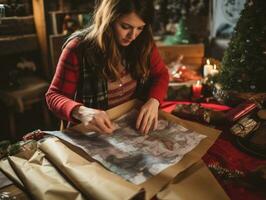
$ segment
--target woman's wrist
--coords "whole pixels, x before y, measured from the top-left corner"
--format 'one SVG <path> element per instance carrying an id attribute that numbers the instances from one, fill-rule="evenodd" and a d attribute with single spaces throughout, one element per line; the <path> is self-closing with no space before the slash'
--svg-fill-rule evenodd
<path id="1" fill-rule="evenodd" d="M 78 106 L 74 108 L 72 112 L 72 117 L 82 122 L 88 122 L 92 120 L 95 115 L 99 112 L 99 110 L 85 107 L 86 106 Z"/>
<path id="2" fill-rule="evenodd" d="M 79 106 L 74 107 L 71 113 L 73 113 L 71 115 L 73 116 L 71 117 L 77 120 L 80 120 L 81 118 L 81 112 L 79 111 L 83 108 L 80 107 L 83 107 L 79 105 Z"/>
<path id="3" fill-rule="evenodd" d="M 159 109 L 160 104 L 159 100 L 158 100 L 155 98 L 151 97 L 148 101 L 150 101 L 156 105 L 158 106 Z"/>

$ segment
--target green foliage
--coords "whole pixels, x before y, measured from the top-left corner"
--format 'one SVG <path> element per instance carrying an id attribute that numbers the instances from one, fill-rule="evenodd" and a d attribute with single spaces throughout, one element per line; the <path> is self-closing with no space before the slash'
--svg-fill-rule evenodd
<path id="1" fill-rule="evenodd" d="M 246 4 L 244 9 L 241 14 L 240 18 L 235 28 L 234 33 L 230 42 L 229 46 L 224 55 L 222 62 L 222 67 L 221 72 L 218 78 L 224 89 L 229 90 L 233 90 L 241 92 L 266 92 L 266 22 L 266 0 L 249 0 Z"/>
<path id="2" fill-rule="evenodd" d="M 175 35 L 166 37 L 164 43 L 168 45 L 179 44 L 186 44 L 191 43 L 191 40 L 189 35 L 188 30 L 185 23 L 185 19 L 182 17 L 179 22 L 177 26 Z"/>

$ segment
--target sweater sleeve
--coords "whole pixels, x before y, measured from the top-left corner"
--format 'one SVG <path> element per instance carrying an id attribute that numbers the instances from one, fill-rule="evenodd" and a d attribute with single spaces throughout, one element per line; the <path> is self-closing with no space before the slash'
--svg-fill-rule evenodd
<path id="1" fill-rule="evenodd" d="M 79 78 L 79 73 L 80 67 L 78 62 L 78 58 L 75 49 L 77 48 L 79 41 L 78 39 L 74 39 L 69 42 L 63 50 L 60 56 L 53 79 L 48 90 L 46 94 L 46 101 L 49 108 L 55 115 L 64 120 L 71 121 L 75 121 L 71 116 L 72 111 L 76 106 L 83 105 L 73 100 L 76 92 Z"/>
<path id="2" fill-rule="evenodd" d="M 158 100 L 160 104 L 161 105 L 166 95 L 168 87 L 169 80 L 169 76 L 168 71 L 159 53 L 158 48 L 154 45 L 151 55 L 151 62 L 150 60 L 151 66 L 150 70 L 151 68 L 150 74 L 152 79 L 152 83 L 148 96 L 150 98 L 154 98 Z"/>

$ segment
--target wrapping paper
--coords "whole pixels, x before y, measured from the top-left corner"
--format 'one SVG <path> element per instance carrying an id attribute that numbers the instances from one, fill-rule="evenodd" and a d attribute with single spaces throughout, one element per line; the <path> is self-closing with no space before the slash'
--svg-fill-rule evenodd
<path id="1" fill-rule="evenodd" d="M 198 145 L 206 136 L 185 128 L 175 123 L 172 123 L 160 118 L 158 121 L 158 129 L 149 133 L 149 135 L 145 135 L 138 133 L 135 129 L 135 121 L 138 113 L 139 112 L 135 109 L 113 122 L 117 128 L 112 135 L 102 134 L 91 132 L 87 134 L 78 134 L 65 133 L 61 131 L 46 132 L 81 149 L 94 159 L 99 162 L 111 172 L 136 185 L 143 183 L 153 176 L 155 176 L 172 165 L 177 164 L 184 156 Z"/>
<path id="2" fill-rule="evenodd" d="M 37 149 L 37 142 L 32 140 L 31 141 L 23 142 L 22 141 L 15 144 L 16 146 L 15 148 L 16 156 L 19 157 L 23 158 L 27 160 L 34 154 Z M 10 164 L 6 156 L 5 158 L 1 159 L 0 162 L 0 169 L 4 172 L 6 176 L 10 178 L 20 189 L 24 189 L 24 185 L 23 184 Z"/>
<path id="3" fill-rule="evenodd" d="M 143 189 L 124 180 L 118 176 L 104 169 L 101 165 L 96 162 L 91 162 L 82 157 L 70 149 L 65 145 L 57 138 L 50 138 L 43 142 L 40 146 L 40 148 L 47 156 L 53 163 L 59 169 L 72 181 L 74 185 L 82 191 L 87 198 L 91 199 L 100 200 L 105 199 L 111 200 L 130 199 L 134 198 L 139 199 L 144 198 Z"/>
<path id="4" fill-rule="evenodd" d="M 223 190 L 212 174 L 202 160 L 195 164 L 190 168 L 177 176 L 165 189 L 160 192 L 156 196 L 158 200 L 195 200 L 193 199 L 202 200 L 211 200 L 215 199 L 224 200 L 228 200 L 230 199 L 227 195 Z"/>
<path id="5" fill-rule="evenodd" d="M 195 131 L 208 137 L 202 140 L 198 146 L 190 152 L 184 156 L 182 160 L 178 163 L 168 168 L 157 175 L 149 179 L 145 182 L 139 185 L 141 187 L 145 189 L 145 199 L 150 199 L 154 196 L 164 187 L 175 177 L 181 172 L 185 170 L 195 163 L 201 159 L 201 158 L 208 150 L 214 143 L 218 137 L 221 131 L 199 124 L 191 121 L 183 120 L 168 113 L 161 111 L 158 114 L 162 117 L 168 120 L 179 124 L 187 128 Z M 139 101 L 133 100 L 118 106 L 107 111 L 107 113 L 112 120 L 117 118 L 133 109 L 140 106 L 141 104 Z M 89 131 L 81 124 L 78 125 L 65 130 L 66 134 L 67 132 L 83 134 Z"/>
<path id="6" fill-rule="evenodd" d="M 82 196 L 79 191 L 78 191 L 63 178 L 59 173 L 44 156 L 44 155 L 41 151 L 37 150 L 33 154 L 26 152 L 13 156 L 9 156 L 9 161 L 14 170 L 17 174 L 20 179 L 23 183 L 26 189 L 31 195 L 33 199 L 40 200 L 45 200 L 49 199 L 54 200 L 85 200 Z"/>
<path id="7" fill-rule="evenodd" d="M 5 158 L 0 161 L 0 168 L 6 176 L 16 184 L 19 188 L 23 189 L 24 187 L 23 183 L 20 180 L 11 166 L 7 158 Z"/>
<path id="8" fill-rule="evenodd" d="M 31 194 L 34 199 L 51 199 L 55 200 L 66 199 L 83 199 L 81 195 L 75 188 L 79 189 L 88 199 L 105 199 L 109 200 L 130 199 L 143 199 L 145 194 L 145 199 L 150 199 L 154 196 L 164 187 L 180 173 L 188 168 L 201 159 L 201 158 L 212 145 L 219 135 L 220 131 L 192 122 L 180 119 L 172 115 L 160 111 L 161 116 L 166 119 L 180 124 L 187 128 L 194 130 L 202 134 L 207 136 L 195 149 L 190 152 L 178 163 L 168 168 L 159 174 L 149 179 L 141 185 L 135 185 L 124 180 L 120 177 L 103 168 L 100 164 L 92 160 L 83 151 L 67 144 L 63 144 L 58 138 L 47 138 L 44 142 L 39 145 L 41 150 L 33 151 L 25 151 L 15 156 L 10 156 L 9 159 L 12 167 L 26 188 Z M 114 119 L 129 111 L 139 103 L 135 101 L 131 101 L 106 112 Z M 88 131 L 82 124 L 67 130 L 78 134 L 87 132 Z M 74 189 L 58 172 L 51 164 L 51 163 L 64 174 L 67 178 L 75 187 Z M 202 180 L 203 185 L 205 180 Z"/>
<path id="9" fill-rule="evenodd" d="M 10 185 L 13 183 L 9 180 L 11 179 L 8 179 L 0 170 L 0 189 Z"/>

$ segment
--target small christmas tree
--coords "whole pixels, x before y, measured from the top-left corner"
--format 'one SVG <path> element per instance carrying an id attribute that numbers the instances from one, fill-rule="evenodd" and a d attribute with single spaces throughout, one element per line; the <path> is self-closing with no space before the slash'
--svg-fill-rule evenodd
<path id="1" fill-rule="evenodd" d="M 168 45 L 179 44 L 187 44 L 191 42 L 187 27 L 186 28 L 185 21 L 184 17 L 182 17 L 179 22 L 177 26 L 175 35 L 166 37 L 166 40 L 165 38 L 164 43 Z"/>
<path id="2" fill-rule="evenodd" d="M 266 0 L 248 0 L 245 5 L 244 9 L 241 13 L 240 18 L 236 26 L 231 40 L 229 46 L 224 55 L 222 62 L 221 72 L 218 79 L 222 86 L 223 90 L 229 90 L 241 92 L 266 92 L 266 22 L 266 16 L 265 12 L 266 8 Z"/>

